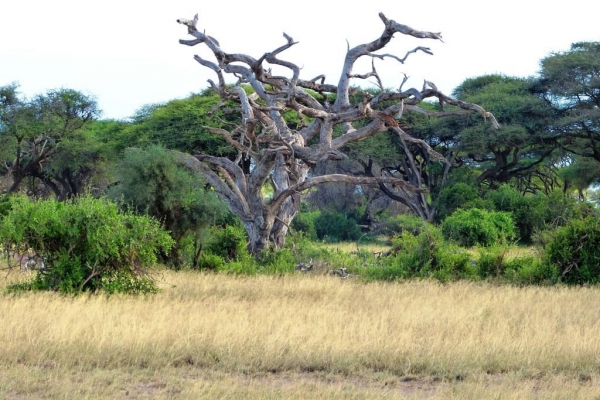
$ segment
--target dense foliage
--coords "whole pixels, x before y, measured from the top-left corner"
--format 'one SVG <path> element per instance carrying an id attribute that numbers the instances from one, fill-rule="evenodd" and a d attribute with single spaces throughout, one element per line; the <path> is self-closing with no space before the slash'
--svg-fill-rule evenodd
<path id="1" fill-rule="evenodd" d="M 570 220 L 567 225 L 559 229 L 551 240 L 547 247 L 547 262 L 556 267 L 560 273 L 560 275 L 564 282 L 573 284 L 594 283 L 600 282 L 600 219 L 596 218 L 588 218 L 580 220 Z"/>
<path id="2" fill-rule="evenodd" d="M 49 192 L 62 199 L 81 193 L 83 187 L 94 171 L 93 164 L 98 161 L 100 150 L 93 145 L 94 139 L 81 133 L 84 128 L 100 115 L 100 111 L 94 99 L 75 90 L 69 89 L 51 90 L 28 100 L 19 93 L 17 84 L 11 84 L 0 88 L 0 157 L 3 173 L 12 182 L 4 189 L 11 194 L 21 189 L 28 183 L 27 191 L 32 195 L 42 195 Z M 75 143 L 86 144 L 76 158 L 69 160 L 73 154 L 69 155 L 69 148 Z"/>
<path id="3" fill-rule="evenodd" d="M 217 133 L 237 122 L 235 104 L 227 100 L 223 109 L 217 109 L 222 99 L 211 90 L 165 103 L 144 106 L 128 121 L 98 120 L 100 112 L 94 99 L 72 89 L 51 90 L 28 99 L 20 94 L 16 83 L 0 87 L 0 166 L 2 192 L 22 194 L 0 202 L 0 238 L 6 255 L 33 254 L 43 258 L 45 269 L 36 271 L 35 279 L 23 287 L 63 291 L 148 292 L 157 288 L 144 271 L 157 261 L 171 268 L 207 269 L 235 273 L 290 273 L 300 264 L 326 272 L 344 268 L 350 275 L 387 280 L 418 278 L 493 280 L 521 284 L 586 284 L 600 282 L 597 185 L 600 181 L 600 43 L 575 43 L 568 51 L 552 53 L 541 61 L 540 75 L 525 79 L 498 74 L 469 78 L 455 89 L 456 98 L 476 103 L 493 112 L 502 127 L 494 131 L 482 119 L 455 115 L 440 119 L 432 116 L 457 109 L 444 101 L 422 103 L 422 113 L 404 113 L 399 127 L 443 156 L 434 160 L 424 147 L 403 139 L 390 126 L 374 135 L 340 148 L 348 157 L 341 160 L 318 159 L 310 175 L 347 174 L 363 177 L 396 177 L 428 191 L 412 194 L 395 184 L 365 185 L 330 183 L 302 191 L 300 211 L 290 222 L 274 221 L 290 228 L 292 242 L 278 252 L 267 248 L 255 258 L 248 256 L 248 230 L 215 195 L 215 189 L 195 170 L 181 164 L 180 152 L 225 157 L 227 168 L 238 168 L 248 175 L 258 166 Z M 349 100 L 353 106 L 377 96 L 391 96 L 393 91 L 377 89 L 355 90 Z M 298 129 L 314 119 L 288 111 L 282 115 L 289 129 Z M 273 198 L 277 184 L 271 175 L 259 190 L 266 200 Z M 391 245 L 391 254 L 362 250 L 367 242 Z M 354 255 L 331 250 L 327 244 L 351 241 Z M 516 244 L 538 247 L 524 256 L 513 256 L 511 248 Z M 339 125 L 333 132 L 334 140 L 345 133 Z M 319 102 L 326 103 L 324 95 L 309 91 Z M 334 103 L 335 94 L 326 99 Z"/>
<path id="4" fill-rule="evenodd" d="M 506 244 L 516 238 L 516 233 L 511 213 L 488 211 L 475 208 L 466 210 L 458 210 L 444 220 L 441 226 L 442 231 L 445 238 L 453 241 L 465 247 L 469 247 L 477 245 L 484 246 L 489 246 L 501 244 Z"/>
<path id="5" fill-rule="evenodd" d="M 124 208 L 130 207 L 140 214 L 147 214 L 159 220 L 175 241 L 170 253 L 165 255 L 164 263 L 179 267 L 186 261 L 193 266 L 197 266 L 200 252 L 211 225 L 215 224 L 225 213 L 225 209 L 214 193 L 208 190 L 205 183 L 176 162 L 174 155 L 161 146 L 153 145 L 146 149 L 132 148 L 126 149 L 122 158 L 116 166 L 116 172 L 119 182 L 110 189 L 108 196 L 123 203 Z"/>
<path id="6" fill-rule="evenodd" d="M 83 196 L 71 201 L 60 202 L 49 200 L 33 202 L 23 197 L 15 197 L 9 200 L 10 208 L 0 223 L 0 241 L 5 254 L 10 259 L 32 253 L 43 259 L 43 267 L 38 268 L 34 280 L 20 287 L 25 289 L 56 290 L 65 293 L 92 291 L 143 293 L 157 291 L 156 286 L 147 269 L 156 264 L 159 252 L 169 250 L 173 242 L 157 221 L 147 216 L 140 216 L 127 212 L 120 212 L 116 204 L 104 199 L 95 199 L 89 196 Z"/>
<path id="7" fill-rule="evenodd" d="M 395 238 L 393 244 L 396 253 L 383 260 L 383 265 L 378 268 L 372 268 L 366 271 L 366 278 L 371 279 L 395 280 L 416 277 L 430 277 L 445 281 L 467 277 L 473 273 L 470 262 L 471 257 L 466 251 L 443 240 L 441 233 L 437 228 L 432 226 L 417 235 L 405 232 Z"/>

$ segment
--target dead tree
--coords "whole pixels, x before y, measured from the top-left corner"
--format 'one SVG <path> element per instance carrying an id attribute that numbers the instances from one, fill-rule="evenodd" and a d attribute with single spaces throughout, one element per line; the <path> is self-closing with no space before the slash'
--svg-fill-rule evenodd
<path id="1" fill-rule="evenodd" d="M 383 33 L 373 41 L 348 49 L 337 84 L 326 84 L 324 75 L 306 81 L 300 78 L 300 69 L 296 64 L 279 58 L 284 51 L 297 44 L 288 34 L 283 34 L 286 41 L 282 46 L 257 58 L 246 55 L 225 52 L 218 41 L 197 28 L 198 14 L 192 20 L 180 19 L 176 21 L 186 26 L 193 40 L 180 40 L 181 44 L 189 46 L 204 45 L 208 47 L 216 60 L 207 60 L 197 55 L 193 58 L 203 66 L 214 71 L 218 79 L 216 83 L 209 79 L 210 86 L 220 95 L 222 102 L 234 101 L 239 105 L 240 123 L 232 130 L 204 127 L 213 133 L 221 136 L 240 153 L 235 161 L 207 154 L 179 155 L 181 160 L 187 167 L 204 175 L 232 212 L 242 220 L 249 238 L 248 250 L 256 256 L 267 247 L 282 248 L 289 226 L 299 209 L 301 192 L 325 182 L 344 182 L 359 185 L 393 184 L 407 192 L 419 194 L 426 192 L 426 188 L 413 185 L 403 179 L 387 175 L 371 177 L 336 174 L 310 176 L 309 172 L 320 162 L 345 159 L 346 155 L 339 150 L 349 143 L 366 139 L 379 132 L 392 129 L 404 140 L 424 147 L 434 160 L 446 161 L 423 141 L 414 139 L 400 128 L 398 122 L 404 112 L 423 112 L 436 115 L 417 106 L 424 100 L 432 97 L 452 107 L 439 115 L 477 113 L 497 126 L 495 118 L 480 107 L 451 98 L 438 91 L 434 84 L 427 82 L 421 90 L 415 89 L 384 91 L 375 96 L 364 93 L 360 102 L 354 105 L 351 101 L 351 86 L 352 79 L 374 78 L 382 90 L 383 86 L 375 67 L 375 60 L 392 59 L 403 64 L 410 54 L 418 52 L 433 54 L 429 48 L 420 46 L 410 51 L 402 58 L 389 54 L 375 54 L 387 45 L 396 33 L 423 39 L 441 40 L 441 34 L 416 30 L 388 19 L 380 12 L 384 28 Z M 360 57 L 371 57 L 373 71 L 363 74 L 354 74 L 353 67 Z M 292 129 L 284 118 L 284 112 L 294 111 L 301 122 Z M 262 188 L 269 183 L 273 187 L 273 197 L 265 198 Z M 269 64 L 289 72 L 279 75 L 272 73 Z M 237 83 L 233 86 L 226 85 L 226 77 L 235 77 Z M 341 133 L 333 137 L 334 127 L 340 127 Z"/>

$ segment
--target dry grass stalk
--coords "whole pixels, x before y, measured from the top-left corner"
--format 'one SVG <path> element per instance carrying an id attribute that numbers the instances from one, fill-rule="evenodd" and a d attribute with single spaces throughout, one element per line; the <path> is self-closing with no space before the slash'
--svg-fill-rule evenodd
<path id="1" fill-rule="evenodd" d="M 363 377 L 372 383 L 382 374 L 395 382 L 402 377 L 415 377 L 423 382 L 467 380 L 464 394 L 477 393 L 495 386 L 501 391 L 506 388 L 488 377 L 501 376 L 515 388 L 540 391 L 539 380 L 581 383 L 572 390 L 587 390 L 587 382 L 597 380 L 600 350 L 600 309 L 590 306 L 600 301 L 598 288 L 537 287 L 521 288 L 462 282 L 445 285 L 432 282 L 413 282 L 402 284 L 365 284 L 326 277 L 290 276 L 279 278 L 263 276 L 249 278 L 233 276 L 164 272 L 163 293 L 148 297 L 64 297 L 49 292 L 4 297 L 0 302 L 0 368 L 6 371 L 52 367 L 58 371 L 139 370 L 207 369 L 225 375 L 234 382 L 229 387 L 244 386 L 237 377 L 265 374 L 323 374 Z M 259 384 L 258 393 L 266 388 Z"/>

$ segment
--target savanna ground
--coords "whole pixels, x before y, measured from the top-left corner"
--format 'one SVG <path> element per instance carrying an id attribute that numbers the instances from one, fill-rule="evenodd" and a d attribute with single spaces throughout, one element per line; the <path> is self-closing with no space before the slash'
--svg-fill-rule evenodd
<path id="1" fill-rule="evenodd" d="M 346 399 L 413 398 L 442 399 L 523 398 L 580 399 L 600 398 L 600 290 L 595 287 L 520 287 L 471 282 L 442 284 L 432 281 L 412 281 L 404 283 L 368 283 L 322 275 L 264 276 L 244 277 L 221 274 L 162 271 L 158 276 L 163 290 L 159 294 L 142 297 L 80 295 L 72 297 L 50 293 L 0 294 L 0 399 L 66 398 L 143 398 Z M 0 291 L 10 281 L 24 277 L 14 272 L 0 284 Z"/>

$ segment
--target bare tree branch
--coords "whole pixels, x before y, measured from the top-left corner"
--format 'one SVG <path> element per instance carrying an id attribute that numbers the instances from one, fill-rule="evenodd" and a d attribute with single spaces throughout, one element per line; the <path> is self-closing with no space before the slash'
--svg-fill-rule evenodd
<path id="1" fill-rule="evenodd" d="M 272 199 L 269 205 L 270 209 L 277 210 L 278 208 L 285 199 L 295 193 L 300 192 L 321 184 L 331 182 L 341 182 L 359 185 L 375 185 L 382 183 L 394 184 L 405 189 L 416 193 L 427 192 L 427 189 L 413 187 L 402 179 L 391 177 L 374 177 L 354 176 L 343 174 L 332 174 L 328 175 L 323 175 L 310 178 L 301 183 L 293 186 L 286 190 L 282 191 Z"/>
<path id="2" fill-rule="evenodd" d="M 205 127 L 212 133 L 220 136 L 239 153 L 235 161 L 203 154 L 194 156 L 180 155 L 179 159 L 189 168 L 205 175 L 215 190 L 243 221 L 250 239 L 249 250 L 257 255 L 271 241 L 277 247 L 281 246 L 290 223 L 299 209 L 299 192 L 326 182 L 345 182 L 353 184 L 379 185 L 402 195 L 408 201 L 426 202 L 426 183 L 416 175 L 411 181 L 391 176 L 353 176 L 341 173 L 306 178 L 308 171 L 320 163 L 347 159 L 342 149 L 350 143 L 367 139 L 379 132 L 390 130 L 396 133 L 402 142 L 408 158 L 403 168 L 415 175 L 428 161 L 448 162 L 423 140 L 414 138 L 400 128 L 395 118 L 401 119 L 406 111 L 419 112 L 436 117 L 469 113 L 477 113 L 498 127 L 493 115 L 476 105 L 453 99 L 439 92 L 433 83 L 425 81 L 422 91 L 415 88 L 402 89 L 408 78 L 404 78 L 397 92 L 386 92 L 374 60 L 392 59 L 404 64 L 411 54 L 421 52 L 432 55 L 430 47 L 419 46 L 409 51 L 402 58 L 392 54 L 377 54 L 398 33 L 421 39 L 441 40 L 441 33 L 420 31 L 386 18 L 383 14 L 379 14 L 384 26 L 383 32 L 374 40 L 348 49 L 337 84 L 326 84 L 324 74 L 305 81 L 300 76 L 301 68 L 295 63 L 278 58 L 287 50 L 297 44 L 290 35 L 283 33 L 286 43 L 256 59 L 248 55 L 225 52 L 217 40 L 198 29 L 198 15 L 191 20 L 181 19 L 176 22 L 185 26 L 194 39 L 179 41 L 186 46 L 206 45 L 214 57 L 214 61 L 195 56 L 197 62 L 218 74 L 218 86 L 210 81 L 211 87 L 221 95 L 221 105 L 232 101 L 239 104 L 240 122 L 229 129 Z M 350 81 L 355 78 L 364 79 L 374 78 L 382 92 L 374 97 L 361 89 L 350 89 Z M 459 109 L 434 112 L 418 107 L 419 102 L 432 97 Z M 363 56 L 371 57 L 371 72 L 363 74 L 352 73 L 356 61 Z M 271 200 L 263 198 L 263 186 L 270 181 L 276 193 Z M 225 76 L 233 77 L 238 81 L 232 90 L 225 86 Z M 272 74 L 272 64 L 285 69 L 288 73 L 277 75 Z M 409 154 L 416 149 L 423 157 L 423 163 Z M 350 96 L 359 92 L 361 101 L 351 104 Z M 244 154 L 251 168 L 238 166 Z M 292 122 L 290 116 L 295 115 L 298 119 Z"/>

